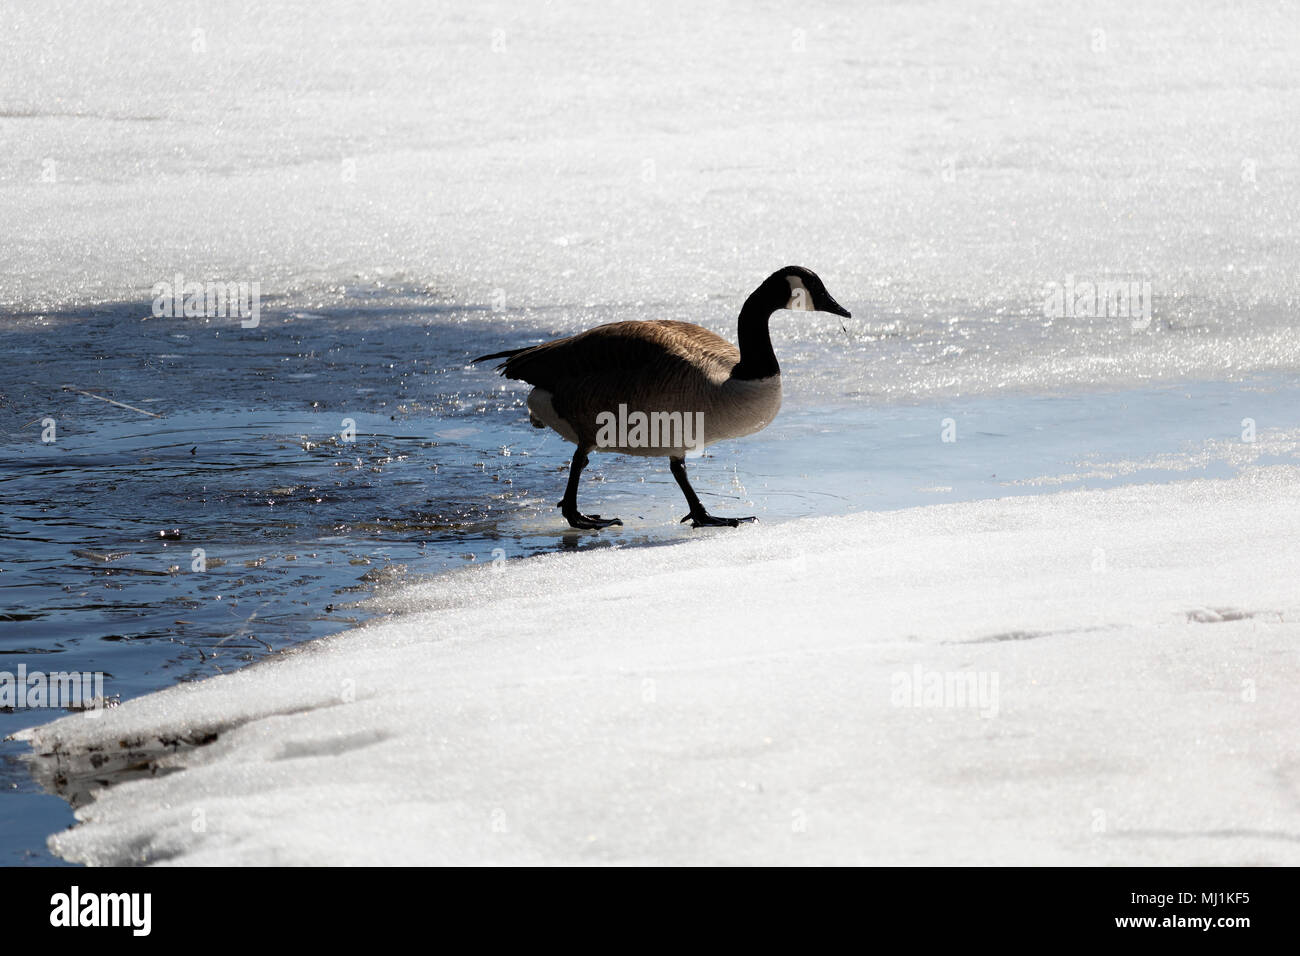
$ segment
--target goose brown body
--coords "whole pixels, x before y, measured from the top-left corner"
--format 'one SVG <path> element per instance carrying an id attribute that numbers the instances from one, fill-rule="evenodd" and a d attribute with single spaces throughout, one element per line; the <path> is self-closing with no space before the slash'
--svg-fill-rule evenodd
<path id="1" fill-rule="evenodd" d="M 690 450 L 684 444 L 598 443 L 602 415 L 642 413 L 648 418 L 655 415 L 699 416 L 703 434 L 691 434 L 693 448 L 752 433 L 772 422 L 780 408 L 781 396 L 780 373 L 754 381 L 734 379 L 731 374 L 740 361 L 740 351 L 727 340 L 699 326 L 679 321 L 627 321 L 600 326 L 579 334 L 526 349 L 511 356 L 500 366 L 504 375 L 536 386 L 527 401 L 533 423 L 551 428 L 573 443 L 640 456 L 682 456 Z"/>

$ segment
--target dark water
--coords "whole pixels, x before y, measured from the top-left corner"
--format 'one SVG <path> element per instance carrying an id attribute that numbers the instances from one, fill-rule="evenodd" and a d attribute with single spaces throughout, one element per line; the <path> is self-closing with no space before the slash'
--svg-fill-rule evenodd
<path id="1" fill-rule="evenodd" d="M 241 666 L 286 646 L 348 627 L 369 614 L 356 603 L 385 584 L 475 561 L 520 557 L 555 549 L 664 544 L 701 535 L 676 521 L 686 511 L 664 462 L 596 455 L 580 496 L 585 510 L 624 517 L 626 526 L 598 534 L 569 532 L 557 510 L 571 446 L 526 424 L 522 388 L 465 364 L 471 355 L 546 336 L 545 326 L 434 306 L 389 302 L 307 312 L 267 309 L 257 330 L 222 320 L 145 320 L 148 303 L 126 303 L 62 315 L 0 317 L 0 671 L 103 671 L 107 697 L 122 699 Z M 802 395 L 793 387 L 779 421 L 761 434 L 715 449 L 689 467 L 711 511 L 773 520 L 1042 491 L 1007 482 L 1068 471 L 1085 451 L 1110 460 L 1170 452 L 1211 439 L 1238 440 L 1242 417 L 1254 417 L 1260 429 L 1296 426 L 1297 387 L 1279 378 L 1246 383 L 1195 383 L 1128 391 L 997 396 L 884 405 L 832 394 Z M 54 863 L 44 847 L 45 836 L 73 822 L 64 801 L 40 792 L 17 757 L 23 747 L 0 743 L 0 863 Z M 1231 473 L 1222 463 L 1174 473 L 1154 467 L 1112 479 L 1094 478 L 1065 487 Z M 59 715 L 57 711 L 0 712 L 0 736 Z M 956 421 L 957 442 L 940 441 L 945 417 Z M 785 368 L 797 383 L 800 359 Z M 56 440 L 42 438 L 52 417 Z M 133 406 L 114 406 L 83 391 Z"/>
<path id="2" fill-rule="evenodd" d="M 104 671 L 107 697 L 123 699 L 239 666 L 280 647 L 344 628 L 362 618 L 353 605 L 374 586 L 412 567 L 427 573 L 474 557 L 474 544 L 511 503 L 510 481 L 482 463 L 494 439 L 472 460 L 443 436 L 487 438 L 485 429 L 464 426 L 504 403 L 486 374 L 462 395 L 464 353 L 452 323 L 433 309 L 407 309 L 385 317 L 352 306 L 346 314 L 275 315 L 254 331 L 214 320 L 140 320 L 150 309 L 143 303 L 103 307 L 82 315 L 10 317 L 1 335 L 0 420 L 0 671 Z M 62 801 L 36 795 L 9 742 L 0 751 L 0 861 L 47 860 L 43 836 L 71 821 Z M 0 714 L 0 736 L 55 715 L 28 711 Z M 138 412 L 90 397 L 86 392 L 132 405 Z"/>

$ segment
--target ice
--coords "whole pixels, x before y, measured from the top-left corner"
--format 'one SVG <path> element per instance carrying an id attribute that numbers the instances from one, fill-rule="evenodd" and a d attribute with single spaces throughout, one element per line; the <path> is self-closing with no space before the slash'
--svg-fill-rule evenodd
<path id="1" fill-rule="evenodd" d="M 764 275 L 790 261 L 814 268 L 855 315 L 848 339 L 830 317 L 785 317 L 774 324 L 782 359 L 808 372 L 792 385 L 818 397 L 858 394 L 896 399 L 932 392 L 1236 375 L 1253 368 L 1300 368 L 1300 336 L 1292 320 L 1298 292 L 1300 163 L 1300 61 L 1292 54 L 1297 12 L 1286 6 L 1187 10 L 1183 3 L 1098 2 L 1082 9 L 1015 3 L 776 7 L 565 3 L 527 10 L 489 1 L 464 11 L 415 2 L 385 5 L 383 15 L 351 0 L 328 1 L 303 10 L 231 3 L 183 13 L 164 3 L 87 10 L 80 4 L 12 5 L 5 11 L 0 113 L 1 303 L 54 320 L 59 310 L 112 299 L 148 303 L 151 285 L 172 278 L 261 281 L 269 310 L 302 311 L 362 293 L 381 302 L 449 304 L 505 345 L 622 318 L 688 318 L 732 335 L 739 303 Z M 1152 284 L 1154 322 L 1136 333 L 1125 318 L 1044 317 L 1044 288 L 1071 278 L 1125 277 Z"/>
<path id="2" fill-rule="evenodd" d="M 94 720 L 74 715 L 29 733 L 47 776 L 93 758 L 218 732 L 216 741 L 160 760 L 170 772 L 116 785 L 77 812 L 81 825 L 52 838 L 57 853 L 87 863 L 871 863 L 1292 864 L 1300 862 L 1296 727 L 1300 596 L 1300 468 L 1248 466 L 1240 477 L 954 504 L 745 529 L 670 548 L 616 549 L 487 565 L 418 584 L 385 599 L 393 617 L 229 675 L 132 700 Z M 985 697 L 933 706 L 898 689 L 915 675 L 984 680 Z"/>

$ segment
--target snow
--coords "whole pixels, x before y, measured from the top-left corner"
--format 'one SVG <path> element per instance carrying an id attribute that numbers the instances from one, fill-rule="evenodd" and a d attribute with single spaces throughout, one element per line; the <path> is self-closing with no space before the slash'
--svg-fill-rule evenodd
<path id="1" fill-rule="evenodd" d="M 1299 741 L 1296 736 L 1300 592 L 1300 467 L 1248 465 L 1237 477 L 983 501 L 743 529 L 672 547 L 560 554 L 468 570 L 428 581 L 385 598 L 394 616 L 239 672 L 133 700 L 95 720 L 72 716 L 28 733 L 37 753 L 119 752 L 154 738 L 220 733 L 216 742 L 161 760 L 173 772 L 117 785 L 77 812 L 81 825 L 52 839 L 55 852 L 83 863 L 288 864 L 506 863 L 1297 864 Z M 984 700 L 949 697 L 932 707 L 905 687 L 915 674 L 982 681 Z"/>

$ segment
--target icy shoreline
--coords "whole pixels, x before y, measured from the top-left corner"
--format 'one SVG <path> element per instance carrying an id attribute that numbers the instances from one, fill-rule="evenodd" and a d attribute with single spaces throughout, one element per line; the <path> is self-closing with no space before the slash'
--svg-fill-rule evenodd
<path id="1" fill-rule="evenodd" d="M 121 516 L 153 524 L 138 500 L 209 518 L 186 547 L 220 551 L 229 522 L 192 455 L 209 423 L 246 465 L 223 498 L 264 529 L 263 504 L 313 542 L 343 523 L 437 533 L 465 560 L 513 559 L 386 597 L 404 614 L 221 679 L 136 699 L 99 721 L 67 720 L 35 732 L 38 748 L 70 748 L 36 769 L 64 792 L 149 759 L 158 739 L 197 745 L 167 758 L 180 772 L 131 780 L 80 807 L 85 824 L 56 838 L 58 852 L 86 862 L 652 861 L 1289 862 L 1296 856 L 1294 720 L 1296 394 L 1300 168 L 1294 123 L 1300 85 L 1290 5 L 959 3 L 660 9 L 632 3 L 520 5 L 487 0 L 468 10 L 395 0 L 378 17 L 354 0 L 321 0 L 310 17 L 278 4 L 220 4 L 184 15 L 151 0 L 122 11 L 67 2 L 15 5 L 0 66 L 0 208 L 0 315 L 10 367 L 0 422 L 32 456 L 81 457 L 89 472 L 28 470 L 30 542 L 57 525 L 66 554 L 22 553 L 29 566 L 71 569 L 66 552 L 124 550 Z M 789 389 L 781 419 L 700 470 L 712 493 L 768 524 L 668 548 L 616 548 L 683 536 L 672 478 L 611 467 L 593 500 L 637 521 L 572 553 L 516 562 L 516 554 L 573 545 L 554 524 L 551 444 L 522 424 L 518 393 L 466 359 L 620 319 L 683 319 L 732 337 L 739 304 L 762 276 L 789 262 L 816 268 L 855 316 L 844 324 L 790 315 L 772 322 Z M 220 643 L 245 626 L 219 574 L 205 579 L 140 575 L 171 601 L 180 582 L 211 588 L 218 622 L 183 609 L 140 617 L 135 593 L 42 576 L 14 602 L 40 609 L 55 595 L 111 595 L 79 643 L 56 620 L 43 632 L 69 669 L 114 671 L 113 658 L 153 652 L 118 620 L 172 643 L 178 618 Z M 259 288 L 260 322 L 153 316 L 154 287 L 176 278 Z M 275 539 L 223 556 L 239 587 L 315 572 Z M 353 473 L 320 451 L 347 419 L 379 435 Z M 942 696 L 973 687 L 977 706 L 906 706 L 936 675 Z M 123 422 L 84 390 L 174 417 Z M 7 652 L 49 650 L 18 621 Z M 106 451 L 134 471 L 104 495 Z M 1189 483 L 1100 490 L 1105 483 L 1169 480 L 1171 470 Z M 36 446 L 46 416 L 58 420 L 59 444 Z M 1098 288 L 1140 289 L 1137 311 Z M 117 668 L 125 699 L 146 667 Z M 19 839 L 54 830 L 27 816 Z"/>
<path id="2" fill-rule="evenodd" d="M 445 576 L 393 595 L 394 616 L 238 673 L 136 699 L 94 721 L 73 716 L 24 734 L 38 753 L 114 750 L 149 738 L 222 732 L 214 743 L 161 760 L 171 773 L 114 786 L 77 812 L 82 824 L 51 839 L 57 854 L 86 863 L 876 863 L 1293 864 L 1300 862 L 1296 726 L 1300 597 L 1300 468 L 1247 467 L 1239 477 L 934 506 L 749 529 L 678 546 L 549 556 Z M 909 688 L 934 676 L 949 687 L 946 701 Z M 984 700 L 953 699 L 953 686 L 979 680 Z"/>

